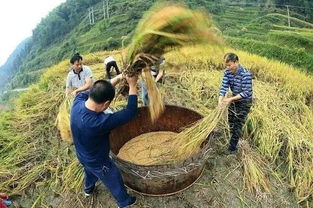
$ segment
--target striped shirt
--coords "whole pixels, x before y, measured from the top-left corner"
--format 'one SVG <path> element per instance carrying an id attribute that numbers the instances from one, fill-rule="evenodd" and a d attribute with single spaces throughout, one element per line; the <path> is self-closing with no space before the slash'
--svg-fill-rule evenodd
<path id="1" fill-rule="evenodd" d="M 226 69 L 224 72 L 222 83 L 219 94 L 221 96 L 225 96 L 229 88 L 230 88 L 233 94 L 233 96 L 237 96 L 239 93 L 243 100 L 244 99 L 252 99 L 252 93 L 253 95 L 252 88 L 252 74 L 246 69 L 240 65 L 239 66 L 235 75 L 230 70 Z"/>

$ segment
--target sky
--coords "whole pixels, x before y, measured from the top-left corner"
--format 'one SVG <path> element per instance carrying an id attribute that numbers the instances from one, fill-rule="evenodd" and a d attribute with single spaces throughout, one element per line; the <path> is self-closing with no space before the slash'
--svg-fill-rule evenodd
<path id="1" fill-rule="evenodd" d="M 2 0 L 0 4 L 0 26 L 1 30 L 0 35 L 0 66 L 2 66 L 10 55 L 21 41 L 32 35 L 32 31 L 41 20 L 43 18 L 51 11 L 66 0 Z"/>

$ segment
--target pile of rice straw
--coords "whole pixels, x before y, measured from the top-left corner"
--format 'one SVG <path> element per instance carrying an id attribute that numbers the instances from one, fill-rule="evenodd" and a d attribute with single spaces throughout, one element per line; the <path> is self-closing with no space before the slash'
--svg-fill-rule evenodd
<path id="1" fill-rule="evenodd" d="M 73 102 L 73 98 L 66 97 L 64 101 L 62 103 L 59 108 L 59 112 L 57 116 L 56 123 L 58 129 L 60 133 L 62 140 L 69 142 L 72 142 L 72 137 L 70 127 L 70 110 Z"/>

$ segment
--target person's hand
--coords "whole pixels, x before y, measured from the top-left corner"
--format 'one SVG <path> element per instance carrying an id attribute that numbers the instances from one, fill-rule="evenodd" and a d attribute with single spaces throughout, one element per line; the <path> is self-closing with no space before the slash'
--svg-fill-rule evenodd
<path id="1" fill-rule="evenodd" d="M 222 105 L 228 106 L 228 104 L 229 106 L 232 101 L 232 99 L 230 98 L 224 98 L 222 101 Z"/>
<path id="2" fill-rule="evenodd" d="M 133 77 L 126 76 L 126 79 L 129 86 L 129 95 L 137 95 L 137 83 L 138 77 L 136 76 L 131 76 Z"/>
<path id="3" fill-rule="evenodd" d="M 136 87 L 138 78 L 137 76 L 131 76 L 133 77 L 126 76 L 127 83 L 129 84 L 129 87 Z"/>
<path id="4" fill-rule="evenodd" d="M 221 101 L 219 102 L 218 103 L 218 109 L 221 110 L 225 109 L 227 106 Z"/>
<path id="5" fill-rule="evenodd" d="M 78 93 L 78 91 L 76 90 L 72 91 L 71 94 L 75 97 Z"/>
<path id="6" fill-rule="evenodd" d="M 219 110 L 223 110 L 227 108 L 227 107 L 232 101 L 232 99 L 231 98 L 227 98 L 223 97 L 224 98 L 220 98 L 218 102 L 218 108 Z"/>
<path id="7" fill-rule="evenodd" d="M 119 82 L 120 81 L 124 78 L 123 77 L 124 75 L 125 74 L 121 73 L 116 76 Z"/>
<path id="8" fill-rule="evenodd" d="M 116 86 L 119 82 L 120 84 L 120 82 L 123 78 L 123 74 L 120 74 L 116 76 L 112 79 L 110 81 L 113 86 Z"/>

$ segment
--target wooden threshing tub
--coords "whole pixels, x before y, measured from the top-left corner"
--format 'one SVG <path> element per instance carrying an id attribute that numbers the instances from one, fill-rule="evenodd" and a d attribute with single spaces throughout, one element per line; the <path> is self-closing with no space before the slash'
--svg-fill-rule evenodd
<path id="1" fill-rule="evenodd" d="M 137 116 L 130 122 L 112 131 L 110 135 L 111 156 L 114 161 L 121 171 L 124 181 L 126 186 L 139 193 L 150 196 L 164 196 L 177 193 L 191 186 L 201 175 L 204 168 L 204 164 L 207 158 L 207 152 L 210 150 L 208 141 L 203 144 L 200 152 L 185 160 L 176 162 L 176 163 L 164 165 L 139 165 L 131 163 L 121 159 L 116 156 L 123 145 L 133 138 L 144 133 L 156 131 L 165 131 L 180 132 L 182 128 L 187 126 L 202 118 L 200 114 L 192 110 L 181 107 L 167 105 L 163 114 L 154 125 L 152 124 L 149 117 L 149 112 L 147 107 L 139 107 Z"/>

